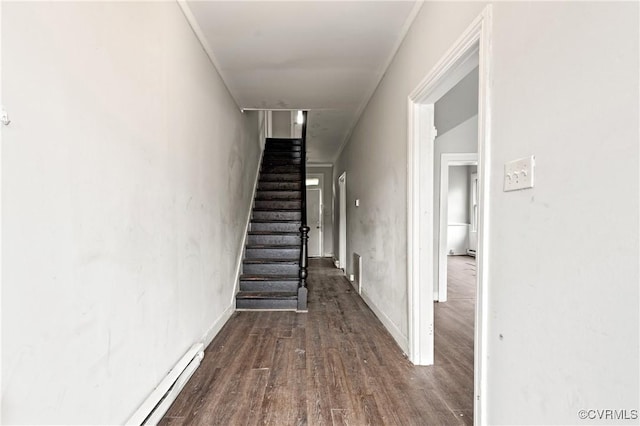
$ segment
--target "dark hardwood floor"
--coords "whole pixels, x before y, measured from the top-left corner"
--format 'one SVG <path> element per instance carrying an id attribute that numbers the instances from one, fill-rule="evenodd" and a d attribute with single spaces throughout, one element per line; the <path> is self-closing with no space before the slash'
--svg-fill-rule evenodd
<path id="1" fill-rule="evenodd" d="M 236 312 L 209 347 L 202 363 L 162 421 L 161 425 L 252 425 L 261 424 L 284 425 L 366 425 L 416 425 L 471 424 L 473 405 L 473 302 L 470 291 L 454 284 L 457 275 L 461 281 L 472 274 L 470 265 L 462 264 L 462 271 L 450 271 L 449 302 L 436 304 L 436 366 L 416 367 L 407 360 L 393 339 L 347 281 L 328 260 L 313 259 L 310 266 L 308 313 L 280 312 Z"/>
<path id="2" fill-rule="evenodd" d="M 454 413 L 458 415 L 465 424 L 473 424 L 474 348 L 474 332 L 476 289 L 476 259 L 469 256 L 448 256 L 448 291 L 448 302 L 434 304 L 435 350 L 434 357 L 435 363 L 433 369 L 436 375 L 441 378 L 441 382 L 453 397 L 447 403 Z"/>

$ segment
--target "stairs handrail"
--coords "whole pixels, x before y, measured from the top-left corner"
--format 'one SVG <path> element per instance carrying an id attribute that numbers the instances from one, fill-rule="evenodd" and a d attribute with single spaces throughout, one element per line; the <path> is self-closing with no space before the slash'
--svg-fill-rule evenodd
<path id="1" fill-rule="evenodd" d="M 303 120 L 301 132 L 301 221 L 301 225 L 300 229 L 301 239 L 300 262 L 300 271 L 299 275 L 300 281 L 298 291 L 298 311 L 307 311 L 307 292 L 306 279 L 308 274 L 307 270 L 308 264 L 308 235 L 310 228 L 307 223 L 306 176 L 306 143 L 307 121 L 308 112 L 303 110 Z"/>

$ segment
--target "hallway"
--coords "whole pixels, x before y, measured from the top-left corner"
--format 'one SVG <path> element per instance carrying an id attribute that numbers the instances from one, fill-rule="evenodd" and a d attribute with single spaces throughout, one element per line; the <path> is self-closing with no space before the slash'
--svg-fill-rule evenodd
<path id="1" fill-rule="evenodd" d="M 473 345 L 467 355 L 459 350 L 466 345 L 449 346 L 443 333 L 437 341 L 438 349 L 435 359 L 443 365 L 427 367 L 415 367 L 409 362 L 378 320 L 329 260 L 312 259 L 309 282 L 309 314 L 298 314 L 291 312 L 236 312 L 208 348 L 202 364 L 163 419 L 162 425 L 198 424 L 202 425 L 291 424 L 390 424 L 471 424 L 473 383 Z M 454 332 L 455 327 L 446 327 L 444 323 L 456 319 L 448 316 L 439 323 L 443 332 Z M 454 338 L 468 338 L 465 332 Z"/>

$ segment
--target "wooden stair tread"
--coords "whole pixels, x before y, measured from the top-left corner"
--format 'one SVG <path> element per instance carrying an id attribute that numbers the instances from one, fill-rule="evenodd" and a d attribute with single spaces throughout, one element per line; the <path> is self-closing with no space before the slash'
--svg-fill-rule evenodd
<path id="1" fill-rule="evenodd" d="M 259 223 L 301 223 L 301 219 L 263 219 L 255 218 L 257 219 L 252 218 L 250 222 Z"/>
<path id="2" fill-rule="evenodd" d="M 293 211 L 296 212 L 300 212 L 300 208 L 299 206 L 297 207 L 292 207 L 288 208 L 284 207 L 273 208 L 265 207 L 254 207 L 253 211 L 257 211 L 278 212 L 289 212 Z"/>
<path id="3" fill-rule="evenodd" d="M 298 281 L 300 278 L 296 275 L 288 275 L 266 274 L 244 274 L 240 276 L 240 280 L 249 281 Z"/>
<path id="4" fill-rule="evenodd" d="M 247 244 L 246 248 L 251 249 L 293 249 L 300 248 L 300 245 L 298 244 L 293 245 L 289 244 Z"/>
<path id="5" fill-rule="evenodd" d="M 297 292 L 277 291 L 260 292 L 250 291 L 241 291 L 236 294 L 236 298 L 241 299 L 297 299 Z"/>
<path id="6" fill-rule="evenodd" d="M 299 236 L 301 232 L 295 231 L 291 232 L 283 231 L 249 231 L 249 235 L 264 235 L 285 236 Z"/>
<path id="7" fill-rule="evenodd" d="M 236 308 L 240 310 L 295 310 L 306 311 L 306 290 L 301 292 L 298 288 L 300 284 L 299 272 L 300 266 L 299 254 L 302 247 L 300 239 L 303 212 L 301 208 L 304 197 L 304 170 L 306 161 L 302 139 L 281 138 L 268 138 L 263 153 L 258 185 L 254 195 L 251 223 L 252 228 L 247 233 L 247 238 L 240 279 L 240 290 L 236 295 Z"/>
<path id="8" fill-rule="evenodd" d="M 270 195 L 270 193 L 279 193 L 283 195 L 290 196 L 301 196 L 301 190 L 299 189 L 265 189 L 257 188 L 257 195 Z"/>

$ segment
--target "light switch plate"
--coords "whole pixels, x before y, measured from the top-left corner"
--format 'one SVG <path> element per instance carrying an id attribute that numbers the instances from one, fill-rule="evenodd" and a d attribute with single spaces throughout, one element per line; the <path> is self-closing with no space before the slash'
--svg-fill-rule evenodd
<path id="1" fill-rule="evenodd" d="M 526 189 L 529 188 L 533 188 L 534 184 L 535 155 L 521 159 L 515 160 L 505 164 L 504 171 L 504 192 Z"/>
<path id="2" fill-rule="evenodd" d="M 355 201 L 355 206 L 358 207 L 360 206 L 360 201 L 361 200 L 357 199 Z"/>

